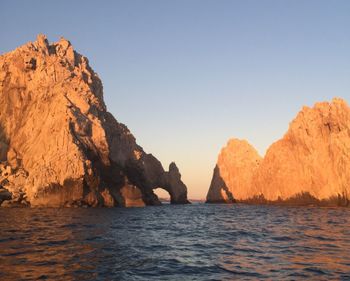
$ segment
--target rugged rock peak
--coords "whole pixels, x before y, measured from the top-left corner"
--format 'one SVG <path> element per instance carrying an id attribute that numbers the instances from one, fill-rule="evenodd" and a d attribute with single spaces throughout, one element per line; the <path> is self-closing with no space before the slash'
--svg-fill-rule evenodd
<path id="1" fill-rule="evenodd" d="M 48 55 L 49 53 L 49 43 L 46 36 L 43 34 L 38 34 L 36 42 L 34 44 L 37 48 L 38 51 L 44 53 L 42 54 Z"/>
<path id="2" fill-rule="evenodd" d="M 171 162 L 169 166 L 169 173 L 175 174 L 180 176 L 181 178 L 181 173 L 180 175 L 179 170 L 175 162 Z"/>
<path id="3" fill-rule="evenodd" d="M 233 202 L 234 199 L 241 200 L 247 199 L 250 194 L 250 190 L 245 187 L 251 186 L 252 176 L 260 164 L 261 158 L 253 147 L 245 140 L 231 139 L 221 151 L 215 168 L 213 178 L 207 196 L 207 202 Z"/>
<path id="4" fill-rule="evenodd" d="M 182 188 L 173 188 L 177 186 L 178 186 L 181 181 L 181 175 L 178 168 L 174 162 L 172 162 L 169 166 L 169 172 L 166 173 L 165 183 L 164 186 L 169 186 L 169 187 L 168 191 L 171 196 L 171 203 L 177 204 L 180 203 L 180 204 L 189 203 L 187 199 L 186 187 L 182 182 Z"/>
<path id="5" fill-rule="evenodd" d="M 350 109 L 346 102 L 340 99 L 333 99 L 332 102 L 328 102 L 316 103 L 313 108 L 304 107 L 290 125 L 289 129 L 283 138 L 275 143 L 269 148 L 256 176 L 254 180 L 256 190 L 263 194 L 266 199 L 272 201 L 280 199 L 286 200 L 292 197 L 299 196 L 303 194 L 307 194 L 316 199 L 323 201 L 338 200 L 338 197 L 348 200 L 350 190 L 348 184 L 350 181 L 350 176 L 348 172 L 350 168 Z"/>
<path id="6" fill-rule="evenodd" d="M 316 103 L 312 108 L 304 107 L 290 124 L 289 129 L 282 139 L 272 144 L 258 167 L 254 170 L 250 181 L 241 186 L 239 190 L 232 192 L 233 197 L 242 201 L 265 202 L 283 202 L 291 204 L 349 205 L 350 193 L 350 176 L 348 172 L 350 168 L 350 108 L 344 100 L 337 98 L 329 102 Z M 230 167 L 227 171 L 228 175 L 223 177 L 223 181 L 228 187 L 234 178 L 241 178 L 243 174 L 238 174 L 235 168 Z M 229 161 L 244 163 L 245 162 L 228 154 Z M 252 157 L 247 157 L 244 161 L 249 161 Z M 213 181 L 217 176 L 214 171 Z M 243 191 L 245 195 L 241 196 Z"/>
<path id="7" fill-rule="evenodd" d="M 303 134 L 313 137 L 326 137 L 331 134 L 337 133 L 343 130 L 348 128 L 349 115 L 349 108 L 346 102 L 339 98 L 335 98 L 330 102 L 324 102 L 316 103 L 313 108 L 305 107 L 301 110 L 297 116 L 292 122 L 289 129 L 288 133 L 290 137 L 296 136 L 300 136 Z"/>
<path id="8" fill-rule="evenodd" d="M 166 189 L 172 195 L 173 203 L 187 202 L 187 189 L 179 176 L 174 177 L 174 171 L 165 172 L 159 161 L 153 156 L 144 152 L 126 126 L 117 122 L 107 110 L 103 98 L 102 83 L 97 74 L 91 68 L 87 59 L 75 51 L 68 40 L 61 38 L 58 42 L 50 44 L 45 35 L 38 35 L 37 40 L 26 44 L 9 53 L 0 56 L 0 141 L 0 161 L 5 168 L 11 170 L 11 176 L 1 179 L 0 184 L 4 190 L 3 194 L 11 193 L 16 204 L 50 206 L 86 205 L 91 206 L 127 206 L 160 204 L 152 189 L 160 187 Z"/>

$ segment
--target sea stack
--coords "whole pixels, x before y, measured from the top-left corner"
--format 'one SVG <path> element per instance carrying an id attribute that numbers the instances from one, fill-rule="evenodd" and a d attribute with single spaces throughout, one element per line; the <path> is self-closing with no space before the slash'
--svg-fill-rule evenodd
<path id="1" fill-rule="evenodd" d="M 231 139 L 219 154 L 217 163 L 214 169 L 214 173 L 208 193 L 207 198 L 207 203 L 231 203 L 237 200 L 244 200 L 249 198 L 252 191 L 250 190 L 252 178 L 260 163 L 261 159 L 256 150 L 245 140 Z"/>
<path id="2" fill-rule="evenodd" d="M 44 35 L 39 35 L 36 41 L 28 43 L 0 57 L 0 205 L 5 206 L 50 206 L 54 207 L 65 206 L 133 206 L 154 205 L 161 204 L 152 189 L 161 187 L 169 192 L 172 203 L 187 203 L 187 189 L 175 164 L 171 163 L 169 172 L 165 171 L 159 161 L 153 156 L 144 152 L 126 126 L 118 122 L 107 110 L 103 98 L 102 82 L 90 66 L 87 58 L 76 52 L 69 41 L 63 38 L 56 43 L 50 44 Z"/>
<path id="3" fill-rule="evenodd" d="M 282 203 L 297 205 L 307 204 L 348 206 L 350 197 L 350 108 L 344 100 L 336 98 L 329 102 L 316 103 L 313 108 L 304 107 L 290 124 L 289 129 L 282 139 L 271 145 L 263 159 L 259 163 L 255 169 L 247 167 L 248 171 L 238 174 L 236 168 L 224 169 L 228 167 L 237 167 L 242 163 L 252 161 L 252 157 L 248 156 L 243 160 L 237 155 L 242 155 L 241 150 L 237 148 L 225 163 L 218 163 L 219 168 L 224 166 L 220 175 L 228 189 L 232 192 L 233 199 L 241 202 Z M 207 203 L 217 195 L 215 185 L 209 188 Z M 250 181 L 241 181 L 248 173 Z M 237 182 L 242 183 L 237 191 Z M 214 173 L 213 179 L 219 177 Z"/>

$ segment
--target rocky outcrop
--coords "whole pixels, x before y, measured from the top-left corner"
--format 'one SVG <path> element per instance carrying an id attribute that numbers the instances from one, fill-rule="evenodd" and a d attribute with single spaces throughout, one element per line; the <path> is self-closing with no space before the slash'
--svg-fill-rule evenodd
<path id="1" fill-rule="evenodd" d="M 231 139 L 224 148 L 220 152 L 216 166 L 214 170 L 214 173 L 207 197 L 207 202 L 212 203 L 231 203 L 235 201 L 235 199 L 240 200 L 248 199 L 251 193 L 252 178 L 258 167 L 261 161 L 261 158 L 253 147 L 245 140 Z"/>
<path id="2" fill-rule="evenodd" d="M 152 190 L 159 187 L 166 189 L 170 194 L 173 203 L 187 203 L 187 190 L 175 165 L 171 163 L 169 172 L 165 172 L 160 162 L 153 156 L 144 152 L 126 126 L 116 121 L 107 110 L 103 98 L 103 90 L 101 81 L 96 73 L 90 67 L 87 59 L 75 51 L 70 42 L 62 37 L 59 42 L 50 44 L 44 35 L 39 35 L 36 41 L 25 45 L 0 57 L 0 161 L 8 176 L 0 181 L 2 188 L 11 194 L 11 200 L 15 202 L 35 206 L 137 206 L 161 204 Z"/>
<path id="3" fill-rule="evenodd" d="M 232 192 L 233 197 L 239 201 L 264 203 L 309 204 L 349 206 L 350 195 L 350 109 L 344 100 L 334 98 L 331 102 L 316 103 L 313 108 L 304 107 L 290 124 L 289 129 L 282 139 L 274 143 L 267 151 L 266 155 L 251 176 L 251 181 L 241 186 L 239 190 Z M 236 169 L 229 169 L 229 177 L 224 172 L 221 176 L 230 191 L 234 185 L 232 179 L 237 177 L 239 181 L 243 174 L 237 175 Z M 229 161 L 242 162 L 239 158 L 232 156 Z M 251 155 L 246 161 L 252 160 Z M 220 166 L 225 166 L 221 162 Z M 226 179 L 231 177 L 231 181 Z"/>
<path id="4" fill-rule="evenodd" d="M 181 175 L 178 168 L 174 162 L 172 162 L 169 166 L 169 170 L 170 171 L 165 174 L 164 181 L 163 185 L 170 195 L 170 202 L 173 204 L 181 204 L 188 203 L 187 196 L 187 189 L 185 185 L 181 181 Z M 172 188 L 175 187 L 177 188 Z"/>
<path id="5" fill-rule="evenodd" d="M 283 138 L 272 145 L 267 152 L 254 179 L 255 192 L 264 195 L 265 199 L 270 201 L 281 200 L 286 200 L 303 194 L 307 194 L 320 201 L 337 201 L 342 198 L 339 203 L 350 198 L 350 109 L 346 102 L 340 99 L 333 99 L 330 103 L 326 102 L 318 103 L 312 108 L 304 107 L 290 125 L 288 131 Z"/>

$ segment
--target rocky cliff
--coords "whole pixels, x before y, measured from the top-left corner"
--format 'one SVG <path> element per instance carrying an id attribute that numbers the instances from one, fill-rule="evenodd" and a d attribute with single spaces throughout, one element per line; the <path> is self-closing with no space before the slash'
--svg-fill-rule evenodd
<path id="1" fill-rule="evenodd" d="M 91 68 L 87 59 L 75 51 L 70 42 L 62 38 L 56 43 L 50 44 L 44 35 L 39 35 L 36 41 L 28 43 L 0 57 L 0 203 L 4 201 L 3 205 L 54 206 L 137 206 L 161 204 L 152 189 L 160 187 L 169 192 L 172 203 L 187 203 L 187 189 L 175 164 L 171 164 L 167 173 L 159 162 L 153 155 L 144 152 L 126 126 L 120 123 L 107 111 L 103 98 L 103 90 L 101 81 L 98 76 Z"/>
<path id="2" fill-rule="evenodd" d="M 256 150 L 245 140 L 231 139 L 221 151 L 219 155 L 212 180 L 207 197 L 207 201 L 212 203 L 217 202 L 229 203 L 234 201 L 234 199 L 248 199 L 251 193 L 250 188 L 253 174 L 257 169 L 260 163 L 261 159 Z"/>
<path id="3" fill-rule="evenodd" d="M 242 163 L 255 161 L 257 155 L 247 154 L 242 161 L 241 155 L 244 148 L 237 147 L 227 161 L 222 162 L 219 155 L 218 165 L 222 179 L 232 193 L 233 198 L 239 201 L 268 203 L 309 204 L 349 206 L 350 191 L 350 109 L 346 102 L 340 99 L 333 99 L 332 102 L 316 103 L 313 108 L 304 107 L 290 124 L 289 129 L 282 139 L 271 145 L 258 167 L 247 167 L 248 171 L 238 173 L 236 167 Z M 218 187 L 213 183 L 209 190 L 207 201 L 211 202 L 214 197 L 211 193 Z M 237 182 L 244 182 L 237 191 Z M 245 180 L 248 173 L 250 181 Z M 214 173 L 214 178 L 218 176 Z"/>

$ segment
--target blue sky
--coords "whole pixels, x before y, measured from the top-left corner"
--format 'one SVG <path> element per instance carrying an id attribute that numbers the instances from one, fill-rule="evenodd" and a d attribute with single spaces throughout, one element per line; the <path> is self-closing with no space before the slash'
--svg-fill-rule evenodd
<path id="1" fill-rule="evenodd" d="M 209 1 L 202 0 L 114 1 L 10 1 L 0 0 L 1 33 L 0 53 L 7 52 L 28 41 L 33 41 L 38 33 L 45 33 L 50 41 L 57 41 L 61 35 L 70 40 L 77 51 L 88 57 L 91 65 L 103 80 L 105 102 L 118 121 L 125 123 L 136 137 L 140 145 L 160 159 L 165 167 L 173 160 L 178 164 L 191 198 L 205 198 L 219 150 L 230 137 L 246 138 L 262 155 L 271 143 L 283 136 L 292 120 L 303 105 L 312 105 L 317 101 L 330 100 L 333 96 L 342 97 L 350 103 L 350 1 L 275 0 Z"/>

